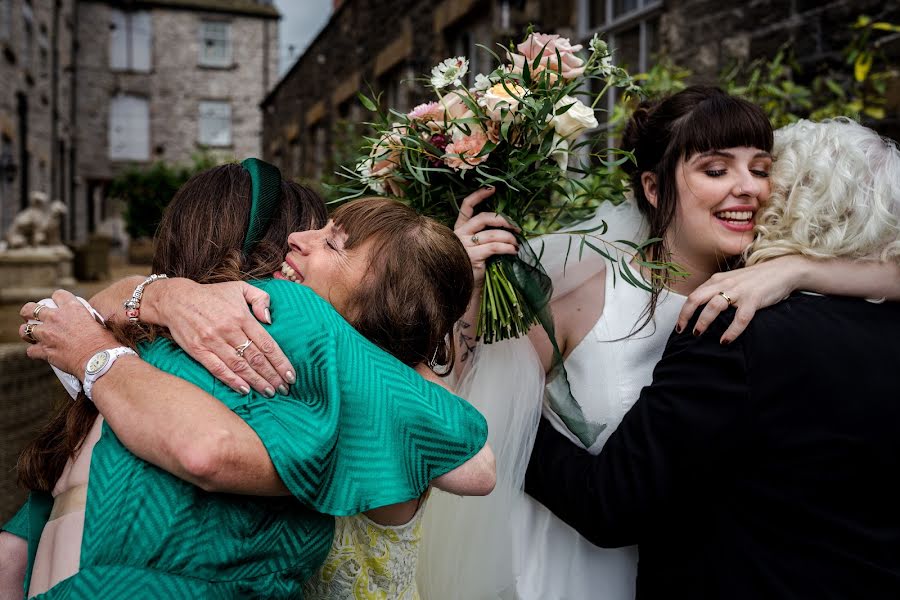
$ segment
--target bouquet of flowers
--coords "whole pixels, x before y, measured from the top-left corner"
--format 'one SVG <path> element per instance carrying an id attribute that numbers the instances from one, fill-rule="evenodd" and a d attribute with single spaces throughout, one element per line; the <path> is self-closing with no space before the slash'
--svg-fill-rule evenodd
<path id="1" fill-rule="evenodd" d="M 627 151 L 598 147 L 595 140 L 582 139 L 581 133 L 599 126 L 594 114 L 598 102 L 611 87 L 620 88 L 625 95 L 637 95 L 642 91 L 628 73 L 612 64 L 608 45 L 596 35 L 590 42 L 586 59 L 578 55 L 583 47 L 558 36 L 531 32 L 521 44 L 507 48 L 505 59 L 485 47 L 500 64 L 493 72 L 476 74 L 472 89 L 461 84 L 469 69 L 466 57 L 448 58 L 433 68 L 428 83 L 437 97 L 405 114 L 390 110 L 384 115 L 373 100 L 360 94 L 362 105 L 379 115 L 376 137 L 371 138 L 355 168 L 341 173 L 348 181 L 337 187 L 343 201 L 372 193 L 400 198 L 418 211 L 453 227 L 461 199 L 482 186 L 495 186 L 496 192 L 480 209 L 497 212 L 519 226 L 525 239 L 572 225 L 592 215 L 601 200 L 619 202 L 624 196 L 628 181 L 617 167 L 632 157 Z M 520 244 L 519 256 L 495 256 L 488 262 L 477 331 L 486 343 L 524 335 L 539 320 L 554 338 L 547 308 L 551 289 L 538 257 L 527 244 Z M 606 230 L 603 226 L 583 233 L 582 244 L 616 262 L 615 258 L 592 235 Z M 632 284 L 647 287 L 620 264 L 619 273 Z M 631 245 L 639 253 L 643 245 Z"/>

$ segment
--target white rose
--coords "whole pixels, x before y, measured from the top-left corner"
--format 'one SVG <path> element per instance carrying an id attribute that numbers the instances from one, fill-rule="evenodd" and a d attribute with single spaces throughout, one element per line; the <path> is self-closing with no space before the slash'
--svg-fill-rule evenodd
<path id="1" fill-rule="evenodd" d="M 593 109 L 587 106 L 579 100 L 570 96 L 565 96 L 555 104 L 556 111 L 569 105 L 572 105 L 565 113 L 555 116 L 551 119 L 551 123 L 560 137 L 568 139 L 578 135 L 584 130 L 598 127 L 598 123 L 594 115 Z"/>

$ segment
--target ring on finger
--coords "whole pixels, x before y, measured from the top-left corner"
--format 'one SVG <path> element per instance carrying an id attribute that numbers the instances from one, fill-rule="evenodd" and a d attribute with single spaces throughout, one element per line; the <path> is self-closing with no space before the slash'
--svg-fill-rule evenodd
<path id="1" fill-rule="evenodd" d="M 729 306 L 731 306 L 734 304 L 734 300 L 723 291 L 719 291 L 718 295 L 725 299 Z"/>
<path id="2" fill-rule="evenodd" d="M 479 243 L 479 238 L 477 234 L 475 234 L 471 236 L 471 239 L 472 243 L 478 245 Z"/>
<path id="3" fill-rule="evenodd" d="M 245 352 L 253 342 L 248 338 L 244 343 L 234 348 L 236 352 L 239 357 L 243 358 Z"/>
<path id="4" fill-rule="evenodd" d="M 33 311 L 32 316 L 33 320 L 39 320 L 39 314 L 46 306 L 42 304 L 37 304 Z"/>
<path id="5" fill-rule="evenodd" d="M 35 344 L 39 342 L 33 334 L 37 324 L 26 324 L 24 328 L 23 335 L 22 337 L 26 340 L 25 341 L 31 344 Z"/>

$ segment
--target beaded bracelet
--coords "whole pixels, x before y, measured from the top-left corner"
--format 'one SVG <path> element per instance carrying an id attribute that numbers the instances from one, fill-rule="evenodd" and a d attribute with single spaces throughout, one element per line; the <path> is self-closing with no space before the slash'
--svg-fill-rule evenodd
<path id="1" fill-rule="evenodd" d="M 141 300 L 145 286 L 161 279 L 167 279 L 167 275 L 163 274 L 152 274 L 136 287 L 130 299 L 124 302 L 125 313 L 130 322 L 135 322 L 139 321 Z"/>

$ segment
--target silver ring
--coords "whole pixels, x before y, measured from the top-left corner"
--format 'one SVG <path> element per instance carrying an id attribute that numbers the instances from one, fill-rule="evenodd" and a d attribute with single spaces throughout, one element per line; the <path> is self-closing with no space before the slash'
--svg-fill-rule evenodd
<path id="1" fill-rule="evenodd" d="M 236 347 L 235 349 L 238 356 L 243 358 L 245 352 L 249 347 L 253 343 L 248 338 L 246 342 Z"/>
<path id="2" fill-rule="evenodd" d="M 38 304 L 33 311 L 32 316 L 33 320 L 39 320 L 39 315 L 40 311 L 46 307 L 46 306 L 42 304 Z"/>
<path id="3" fill-rule="evenodd" d="M 479 244 L 479 238 L 477 234 L 475 234 L 471 236 L 471 240 L 473 244 Z"/>
<path id="4" fill-rule="evenodd" d="M 38 341 L 33 334 L 35 327 L 36 329 L 37 324 L 26 324 L 23 333 L 23 337 L 25 341 L 31 344 L 35 344 L 39 342 Z"/>

